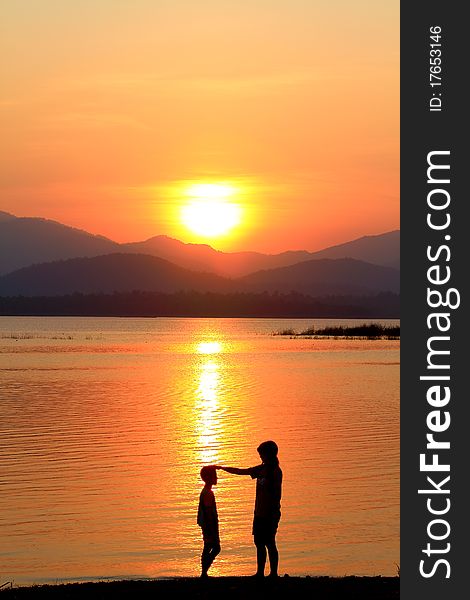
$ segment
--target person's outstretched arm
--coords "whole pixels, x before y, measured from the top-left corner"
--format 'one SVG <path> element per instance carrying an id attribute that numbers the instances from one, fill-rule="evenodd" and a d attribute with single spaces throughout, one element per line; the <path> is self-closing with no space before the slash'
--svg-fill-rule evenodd
<path id="1" fill-rule="evenodd" d="M 218 465 L 217 464 L 216 469 L 220 469 L 232 474 L 241 475 L 250 475 L 251 473 L 251 469 L 249 468 L 241 469 L 243 468 L 227 467 Z"/>

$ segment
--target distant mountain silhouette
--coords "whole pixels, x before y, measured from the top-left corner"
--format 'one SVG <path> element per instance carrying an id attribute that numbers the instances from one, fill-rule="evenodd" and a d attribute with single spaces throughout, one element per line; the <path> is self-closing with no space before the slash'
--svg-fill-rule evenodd
<path id="1" fill-rule="evenodd" d="M 240 277 L 257 271 L 288 266 L 318 258 L 353 258 L 378 265 L 399 267 L 399 231 L 372 236 L 366 236 L 353 241 L 312 253 L 302 250 L 285 252 L 271 255 L 254 252 L 223 253 L 203 244 L 189 244 L 164 236 L 156 236 L 142 242 L 119 244 L 107 238 L 95 235 L 47 219 L 28 217 L 19 217 L 0 211 L 0 275 L 34 264 L 80 257 L 90 257 L 114 253 L 128 253 L 147 254 L 165 259 L 181 267 L 192 270 L 209 272 L 228 277 Z"/>
<path id="2" fill-rule="evenodd" d="M 166 259 L 180 266 L 193 270 L 213 272 L 223 276 L 234 277 L 240 277 L 257 271 L 289 266 L 314 259 L 329 258 L 352 258 L 373 264 L 400 269 L 400 230 L 383 234 L 364 237 L 315 252 L 310 252 L 302 250 L 294 251 L 288 251 L 273 255 L 254 252 L 246 252 L 226 253 L 215 250 L 211 246 L 203 244 L 187 244 L 166 236 L 155 236 L 143 242 L 127 243 L 120 246 L 120 251 L 148 254 Z"/>
<path id="3" fill-rule="evenodd" d="M 84 231 L 63 225 L 55 221 L 39 218 L 21 218 L 5 213 L 0 213 L 0 274 L 7 273 L 32 264 L 77 257 L 96 256 L 119 251 L 119 244 L 104 237 L 90 234 Z"/>
<path id="4" fill-rule="evenodd" d="M 378 265 L 392 267 L 396 269 L 400 269 L 400 231 L 396 230 L 384 234 L 365 236 L 355 240 L 318 251 L 310 254 L 310 257 L 315 259 L 326 258 L 336 259 L 339 258 L 352 258 Z"/>
<path id="5" fill-rule="evenodd" d="M 22 295 L 27 296 L 52 296 L 69 294 L 77 292 L 88 294 L 122 292 L 129 292 L 135 290 L 170 293 L 182 290 L 209 291 L 222 292 L 231 290 L 231 282 L 214 274 L 192 272 L 175 265 L 163 259 L 146 255 L 118 253 L 88 258 L 78 258 L 35 265 L 30 266 L 0 277 L 0 296 Z"/>
<path id="6" fill-rule="evenodd" d="M 242 276 L 259 270 L 291 265 L 307 259 L 312 255 L 305 251 L 291 251 L 273 255 L 251 252 L 224 253 L 204 244 L 188 244 L 166 236 L 156 236 L 143 242 L 121 244 L 121 251 L 142 253 L 162 257 L 180 266 L 193 270 L 212 272 L 223 276 L 234 277 Z"/>
<path id="7" fill-rule="evenodd" d="M 70 294 L 76 292 L 87 294 L 98 293 L 129 292 L 134 290 L 169 293 L 187 290 L 203 292 L 207 291 L 220 293 L 249 292 L 271 292 L 288 293 L 292 291 L 315 296 L 344 294 L 353 295 L 391 291 L 396 292 L 399 286 L 399 274 L 397 270 L 373 265 L 352 259 L 329 259 L 315 260 L 277 269 L 262 271 L 237 279 L 227 279 L 214 274 L 194 272 L 175 265 L 164 259 L 147 255 L 117 253 L 98 257 L 73 259 L 30 266 L 0 277 L 0 296 L 50 296 Z"/>
<path id="8" fill-rule="evenodd" d="M 16 216 L 4 211 L 0 211 L 0 223 L 10 221 L 17 218 Z"/>
<path id="9" fill-rule="evenodd" d="M 245 290 L 251 292 L 281 292 L 286 293 L 293 291 L 313 296 L 334 295 L 355 295 L 367 293 L 376 293 L 386 291 L 395 293 L 399 291 L 400 276 L 398 270 L 388 267 L 384 267 L 349 258 L 327 259 L 311 260 L 286 267 L 258 272 L 244 277 L 237 280 L 238 285 Z"/>

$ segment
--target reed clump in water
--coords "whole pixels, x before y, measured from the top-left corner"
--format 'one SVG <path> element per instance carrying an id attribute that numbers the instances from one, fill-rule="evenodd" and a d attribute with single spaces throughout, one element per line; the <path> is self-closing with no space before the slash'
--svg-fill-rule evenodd
<path id="1" fill-rule="evenodd" d="M 322 338 L 327 337 L 335 338 L 376 339 L 382 339 L 395 340 L 400 338 L 400 325 L 383 325 L 375 323 L 352 326 L 328 326 L 321 328 L 312 327 L 297 333 L 292 329 L 287 329 L 276 332 L 274 335 L 297 337 Z"/>

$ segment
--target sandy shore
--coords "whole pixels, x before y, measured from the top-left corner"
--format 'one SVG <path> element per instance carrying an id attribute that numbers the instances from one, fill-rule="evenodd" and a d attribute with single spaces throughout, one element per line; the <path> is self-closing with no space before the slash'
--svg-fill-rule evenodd
<path id="1" fill-rule="evenodd" d="M 216 577 L 203 581 L 197 578 L 177 578 L 165 580 L 102 582 L 5 588 L 0 593 L 0 600 L 16 599 L 20 600 L 65 599 L 75 600 L 127 599 L 138 600 L 147 598 L 158 599 L 174 598 L 230 600 L 234 599 L 253 600 L 285 598 L 289 600 L 305 599 L 326 600 L 390 600 L 399 598 L 399 577 L 291 577 L 285 576 L 272 581 L 267 578 L 261 581 L 246 577 Z"/>

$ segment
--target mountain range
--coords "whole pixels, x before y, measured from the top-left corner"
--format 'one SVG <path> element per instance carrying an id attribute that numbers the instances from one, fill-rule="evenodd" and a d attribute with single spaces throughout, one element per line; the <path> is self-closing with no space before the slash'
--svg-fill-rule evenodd
<path id="1" fill-rule="evenodd" d="M 399 268 L 400 258 L 400 234 L 398 230 L 379 235 L 367 236 L 315 252 L 309 252 L 302 250 L 284 252 L 272 255 L 255 252 L 224 253 L 204 244 L 187 244 L 163 235 L 156 236 L 144 241 L 120 244 L 106 237 L 92 234 L 51 220 L 34 217 L 17 217 L 9 213 L 0 211 L 0 275 L 34 264 L 71 258 L 88 257 L 114 253 L 127 253 L 146 254 L 163 258 L 180 266 L 197 271 L 206 271 L 229 277 L 240 277 L 259 270 L 282 267 L 318 258 L 353 258 L 378 265 Z"/>
<path id="2" fill-rule="evenodd" d="M 323 259 L 308 261 L 287 267 L 260 271 L 241 278 L 231 279 L 210 273 L 190 271 L 158 257 L 139 254 L 111 254 L 90 258 L 79 258 L 33 265 L 0 277 L 0 296 L 51 296 L 71 294 L 77 292 L 88 294 L 140 291 L 170 293 L 185 290 L 222 293 L 244 292 L 248 293 L 267 292 L 289 293 L 293 291 L 311 296 L 334 295 L 358 295 L 371 294 L 387 291 L 397 293 L 399 289 L 399 271 L 388 267 L 381 267 L 353 259 Z"/>
<path id="3" fill-rule="evenodd" d="M 271 255 L 254 252 L 223 253 L 203 244 L 187 244 L 165 236 L 156 236 L 144 241 L 124 244 L 49 220 L 35 217 L 19 217 L 0 211 L 0 296 L 49 296 L 79 293 L 104 293 L 141 291 L 171 293 L 183 290 L 223 293 L 296 292 L 312 296 L 335 295 L 360 295 L 384 292 L 399 293 L 399 231 L 364 237 L 316 252 L 300 250 Z"/>

